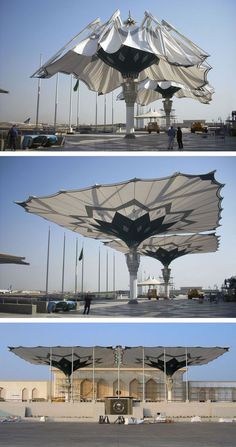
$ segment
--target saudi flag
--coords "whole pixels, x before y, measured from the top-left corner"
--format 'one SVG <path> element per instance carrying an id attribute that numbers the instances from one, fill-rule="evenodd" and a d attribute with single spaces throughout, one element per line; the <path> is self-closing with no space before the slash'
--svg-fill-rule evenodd
<path id="1" fill-rule="evenodd" d="M 75 92 L 78 90 L 79 86 L 79 79 L 78 79 L 73 89 Z"/>
<path id="2" fill-rule="evenodd" d="M 80 262 L 83 258 L 83 249 L 82 247 L 79 257 L 79 260 Z"/>

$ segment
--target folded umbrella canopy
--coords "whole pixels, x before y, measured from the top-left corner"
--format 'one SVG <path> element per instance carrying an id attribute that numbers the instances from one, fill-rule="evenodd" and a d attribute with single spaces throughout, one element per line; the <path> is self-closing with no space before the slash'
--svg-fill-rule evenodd
<path id="1" fill-rule="evenodd" d="M 126 257 L 131 277 L 130 281 L 131 289 L 130 293 L 132 301 L 137 295 L 137 273 L 139 262 L 138 247 L 145 239 L 158 234 L 195 233 L 214 230 L 219 225 L 222 198 L 220 192 L 223 185 L 216 181 L 214 172 L 200 175 L 192 175 L 177 173 L 171 176 L 158 179 L 134 179 L 119 183 L 104 185 L 98 185 L 78 190 L 61 191 L 51 196 L 37 197 L 30 197 L 25 201 L 16 203 L 24 208 L 27 212 L 38 215 L 61 226 L 79 233 L 84 236 L 96 239 L 121 239 L 129 248 L 129 252 Z"/>
<path id="2" fill-rule="evenodd" d="M 206 60 L 209 55 L 165 21 L 159 22 L 149 12 L 145 12 L 144 18 L 139 27 L 130 16 L 127 21 L 122 20 L 118 9 L 107 22 L 103 24 L 97 19 L 86 27 L 83 31 L 76 36 L 33 74 L 33 77 L 48 78 L 59 72 L 73 75 L 84 82 L 90 89 L 103 94 L 110 92 L 122 85 L 127 108 L 127 136 L 133 136 L 134 128 L 133 124 L 134 118 L 134 105 L 137 93 L 137 85 L 135 81 L 141 81 L 147 78 L 158 81 L 169 80 L 182 83 L 190 88 L 198 88 L 204 86 L 207 82 L 207 74 L 210 68 Z M 81 38 L 81 34 L 85 31 L 89 32 L 85 38 Z"/>

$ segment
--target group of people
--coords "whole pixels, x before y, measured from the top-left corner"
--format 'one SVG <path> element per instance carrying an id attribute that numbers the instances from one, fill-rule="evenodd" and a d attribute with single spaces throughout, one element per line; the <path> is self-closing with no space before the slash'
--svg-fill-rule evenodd
<path id="1" fill-rule="evenodd" d="M 177 128 L 177 132 L 176 130 L 172 125 L 167 132 L 168 136 L 168 150 L 173 150 L 175 138 L 176 135 L 178 146 L 178 147 L 180 150 L 183 149 L 182 135 L 182 131 L 180 127 Z"/>

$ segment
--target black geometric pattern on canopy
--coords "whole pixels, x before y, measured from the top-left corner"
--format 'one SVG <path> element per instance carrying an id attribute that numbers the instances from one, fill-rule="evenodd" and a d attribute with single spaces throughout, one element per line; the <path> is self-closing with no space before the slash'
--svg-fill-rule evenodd
<path id="1" fill-rule="evenodd" d="M 189 254 L 199 254 L 213 252 L 217 250 L 219 245 L 219 237 L 213 233 L 209 234 L 176 235 L 168 236 L 157 236 L 151 237 L 142 242 L 138 248 L 138 253 L 143 256 L 149 256 L 160 261 L 167 268 L 171 262 L 179 257 Z M 127 245 L 123 240 L 115 239 L 117 240 L 103 242 L 105 245 L 123 253 L 128 253 Z"/>
<path id="2" fill-rule="evenodd" d="M 159 369 L 164 372 L 165 370 L 167 376 L 171 376 L 178 370 L 185 366 L 186 366 L 186 360 L 182 360 L 182 355 L 180 355 L 178 360 L 178 356 L 169 358 L 169 360 L 167 355 L 167 360 L 165 361 L 160 358 L 158 358 L 154 359 L 150 357 L 146 357 L 145 364 L 150 367 Z M 187 356 L 187 364 L 191 366 L 191 358 L 189 353 Z"/>
<path id="3" fill-rule="evenodd" d="M 180 368 L 186 365 L 186 355 L 187 357 L 187 365 L 204 365 L 217 358 L 229 350 L 227 347 L 169 347 L 158 346 L 146 347 L 141 346 L 135 347 L 122 346 L 104 347 L 99 346 L 89 347 L 76 346 L 72 347 L 59 346 L 53 347 L 44 347 L 40 346 L 32 347 L 20 347 L 9 347 L 9 350 L 22 359 L 36 365 L 51 365 L 61 370 L 66 376 L 70 376 L 73 371 L 82 368 L 91 367 L 91 363 L 100 368 L 113 368 L 117 366 L 117 354 L 121 361 L 119 365 L 123 368 L 136 367 L 141 368 L 144 366 L 151 368 L 157 368 L 164 371 L 166 370 L 167 375 L 171 375 Z"/>
<path id="4" fill-rule="evenodd" d="M 160 261 L 163 265 L 167 267 L 174 260 L 186 254 L 187 254 L 191 253 L 186 250 L 187 249 L 182 249 L 174 248 L 171 250 L 167 250 L 161 247 L 156 250 L 156 252 L 152 252 L 152 251 L 147 249 L 142 251 L 142 254 L 146 256 L 152 257 Z"/>
<path id="5" fill-rule="evenodd" d="M 117 70 L 121 73 L 124 78 L 130 77 L 137 78 L 139 73 L 153 64 L 158 64 L 159 59 L 152 53 L 133 48 L 126 46 L 122 46 L 116 52 L 112 53 L 107 53 L 100 47 L 97 52 L 97 56 L 106 64 Z"/>
<path id="6" fill-rule="evenodd" d="M 158 84 L 155 89 L 155 91 L 159 92 L 162 96 L 162 97 L 166 99 L 169 98 L 169 99 L 172 98 L 175 93 L 180 90 L 180 87 L 170 86 L 170 87 L 165 89 L 160 87 Z"/>
<path id="7" fill-rule="evenodd" d="M 178 173 L 171 176 L 158 179 L 134 179 L 119 183 L 107 185 L 98 185 L 78 190 L 61 191 L 51 196 L 37 197 L 30 197 L 25 202 L 16 202 L 30 213 L 38 215 L 61 226 L 79 233 L 84 236 L 96 239 L 109 239 L 116 238 L 124 241 L 128 247 L 137 247 L 140 243 L 148 238 L 157 234 L 196 233 L 213 230 L 219 225 L 221 210 L 221 201 L 220 190 L 223 186 L 215 180 L 214 172 L 201 175 L 190 175 Z"/>
<path id="8" fill-rule="evenodd" d="M 67 376 L 69 376 L 75 371 L 89 366 L 92 365 L 92 357 L 89 357 L 85 360 L 80 359 L 75 353 L 73 361 L 66 357 L 66 356 L 62 357 L 62 358 L 58 356 L 58 359 L 56 358 L 57 356 L 55 355 L 52 356 L 51 363 L 52 366 L 60 370 Z M 48 361 L 45 362 L 49 365 L 50 365 L 50 356 L 49 354 Z M 95 359 L 98 361 L 99 363 L 99 359 Z M 70 356 L 71 358 L 71 353 Z"/>
<path id="9" fill-rule="evenodd" d="M 97 225 L 93 225 L 96 229 L 111 236 L 116 237 L 124 241 L 128 247 L 133 248 L 138 247 L 140 243 L 150 236 L 158 234 L 163 233 L 172 226 L 175 222 L 168 224 L 163 223 L 165 216 L 151 221 L 148 213 L 135 220 L 134 221 L 116 212 L 113 219 L 111 223 L 103 221 L 96 219 Z"/>

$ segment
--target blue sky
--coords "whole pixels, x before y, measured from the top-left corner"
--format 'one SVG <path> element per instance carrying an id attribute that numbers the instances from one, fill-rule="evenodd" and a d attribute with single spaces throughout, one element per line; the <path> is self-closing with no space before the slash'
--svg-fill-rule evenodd
<path id="1" fill-rule="evenodd" d="M 105 0 L 85 2 L 84 0 L 20 0 L 1 0 L 0 35 L 0 84 L 1 88 L 10 90 L 10 95 L 1 95 L 0 102 L 0 121 L 11 120 L 22 121 L 29 117 L 35 122 L 37 86 L 37 79 L 29 79 L 38 67 L 41 53 L 44 63 L 67 42 L 90 22 L 98 16 L 104 23 L 119 7 L 123 19 L 127 18 L 129 9 L 138 23 L 143 19 L 145 9 L 149 11 L 160 20 L 164 19 L 172 24 L 181 32 L 210 54 L 209 63 L 213 67 L 208 76 L 209 81 L 215 88 L 216 92 L 211 105 L 204 105 L 189 99 L 174 100 L 174 106 L 178 119 L 198 119 L 205 118 L 211 121 L 219 118 L 226 119 L 235 107 L 236 95 L 234 87 L 236 67 L 236 62 L 233 56 L 236 50 L 235 31 L 235 22 L 236 4 L 235 0 L 199 0 L 193 4 L 186 0 L 170 0 L 166 3 L 153 0 L 139 1 L 125 0 Z M 53 122 L 54 111 L 55 77 L 51 79 L 42 81 L 40 111 L 39 120 L 45 122 Z M 80 123 L 94 123 L 95 117 L 95 94 L 82 85 L 80 95 L 81 110 L 80 117 Z M 69 108 L 69 77 L 61 75 L 59 80 L 60 86 L 58 118 L 58 122 L 68 122 Z M 125 106 L 122 102 L 115 104 L 115 122 L 121 122 L 125 120 Z M 98 122 L 103 122 L 104 98 L 100 97 L 98 103 Z M 107 122 L 111 120 L 111 95 L 107 95 Z M 73 109 L 73 121 L 76 122 L 75 111 L 76 96 L 75 94 Z M 158 110 L 163 106 L 160 101 L 152 106 Z"/>
<path id="2" fill-rule="evenodd" d="M 207 380 L 236 381 L 236 361 L 235 324 L 229 323 L 141 323 L 80 323 L 71 321 L 69 324 L 65 323 L 1 323 L 0 328 L 0 351 L 1 365 L 0 380 L 41 379 L 48 380 L 49 372 L 48 367 L 31 365 L 8 351 L 8 346 L 56 346 L 61 345 L 70 346 L 74 345 L 89 346 L 98 345 L 105 346 L 110 345 L 137 346 L 141 345 L 148 346 L 214 346 L 229 347 L 230 351 L 207 365 L 197 367 L 191 367 L 189 371 L 189 380 Z"/>
<path id="3" fill-rule="evenodd" d="M 236 213 L 235 190 L 235 173 L 236 157 L 230 156 L 209 157 L 197 156 L 192 157 L 140 156 L 107 156 L 77 157 L 53 156 L 17 157 L 5 156 L 1 158 L 0 171 L 0 229 L 0 252 L 26 257 L 31 266 L 0 265 L 0 289 L 5 289 L 12 285 L 13 289 L 45 289 L 47 242 L 49 222 L 37 216 L 29 214 L 13 202 L 26 200 L 30 195 L 49 195 L 63 189 L 77 189 L 97 184 L 120 182 L 132 178 L 157 178 L 167 176 L 179 171 L 188 174 L 201 174 L 216 170 L 216 179 L 225 185 L 222 191 L 223 207 L 221 224 L 216 233 L 221 236 L 219 250 L 215 253 L 191 255 L 184 256 L 173 262 L 171 266 L 175 286 L 195 286 L 212 287 L 216 284 L 219 288 L 225 279 L 235 274 L 235 219 Z M 106 254 L 108 249 L 109 261 L 109 290 L 113 290 L 112 277 L 112 261 L 114 250 L 105 247 L 98 241 L 83 237 L 66 229 L 65 290 L 74 290 L 75 248 L 76 237 L 78 237 L 80 250 L 84 241 L 84 290 L 98 290 L 98 251 L 101 246 L 101 290 L 106 290 Z M 51 242 L 49 284 L 49 291 L 61 290 L 62 255 L 64 228 L 51 224 Z M 116 252 L 116 289 L 128 289 L 129 285 L 128 269 L 123 254 Z M 149 276 L 160 277 L 162 265 L 152 258 L 142 257 L 138 275 L 139 279 Z M 79 291 L 81 286 L 81 266 L 80 264 L 78 285 Z"/>

